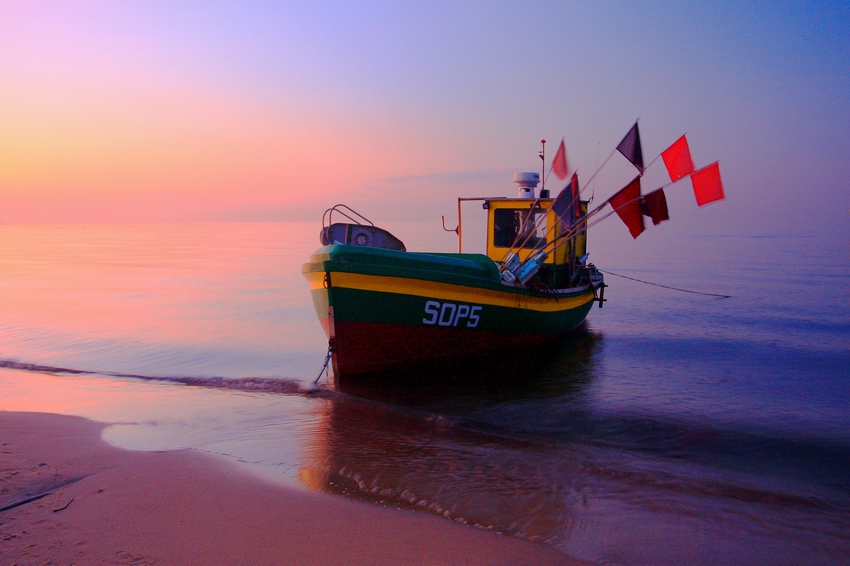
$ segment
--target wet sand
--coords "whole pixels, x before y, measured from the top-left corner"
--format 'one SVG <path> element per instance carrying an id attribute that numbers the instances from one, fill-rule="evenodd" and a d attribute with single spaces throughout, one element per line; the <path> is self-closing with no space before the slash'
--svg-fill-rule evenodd
<path id="1" fill-rule="evenodd" d="M 305 492 L 263 482 L 222 458 L 195 452 L 139 452 L 117 449 L 101 439 L 102 424 L 76 417 L 39 413 L 0 412 L 0 529 L 0 564 L 130 564 L 135 565 L 212 564 L 580 564 L 551 548 L 459 525 L 427 514 L 376 506 L 318 493 Z"/>

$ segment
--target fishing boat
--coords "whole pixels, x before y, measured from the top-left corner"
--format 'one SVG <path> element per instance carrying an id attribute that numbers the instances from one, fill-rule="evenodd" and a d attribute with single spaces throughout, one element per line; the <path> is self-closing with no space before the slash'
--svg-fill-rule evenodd
<path id="1" fill-rule="evenodd" d="M 636 178 L 588 213 L 589 200 L 581 200 L 577 172 L 554 199 L 542 185 L 538 196 L 541 173 L 520 172 L 513 175 L 519 191 L 516 197 L 458 198 L 458 253 L 409 252 L 400 240 L 343 204 L 325 210 L 320 237 L 322 246 L 301 269 L 310 286 L 313 304 L 329 342 L 328 357 L 338 384 L 353 383 L 365 376 L 404 369 L 463 363 L 501 351 L 533 353 L 583 323 L 594 303 L 603 306 L 606 284 L 600 270 L 587 260 L 587 229 L 616 213 L 635 239 L 645 230 L 644 216 L 651 217 L 653 226 L 669 219 L 664 186 L 644 195 L 640 188 L 645 169 L 637 122 L 594 174 L 618 151 L 639 171 Z M 672 184 L 690 177 L 698 206 L 725 198 L 717 162 L 695 171 L 685 135 L 660 154 Z M 463 253 L 462 202 L 479 201 L 486 213 L 486 241 L 484 253 Z M 569 178 L 563 139 L 550 168 L 562 180 Z M 607 204 L 612 210 L 600 214 Z"/>
<path id="2" fill-rule="evenodd" d="M 518 173 L 513 176 L 520 189 L 517 197 L 458 198 L 458 253 L 409 252 L 400 240 L 343 204 L 325 210 L 320 238 L 323 245 L 301 269 L 308 282 L 315 310 L 329 341 L 329 355 L 336 380 L 352 380 L 359 376 L 413 367 L 446 365 L 505 349 L 540 347 L 581 324 L 594 304 L 603 305 L 605 284 L 600 270 L 587 261 L 585 219 L 588 202 L 575 199 L 567 188 L 556 198 L 535 195 L 540 173 Z M 461 203 L 480 200 L 487 217 L 486 253 L 463 253 Z"/>

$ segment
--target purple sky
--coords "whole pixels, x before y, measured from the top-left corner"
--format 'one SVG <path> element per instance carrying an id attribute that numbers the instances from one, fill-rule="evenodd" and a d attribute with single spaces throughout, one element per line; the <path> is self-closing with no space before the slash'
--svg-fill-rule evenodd
<path id="1" fill-rule="evenodd" d="M 827 227 L 848 231 L 850 200 L 848 181 L 850 117 L 850 6 L 844 2 L 641 2 L 280 2 L 6 2 L 0 5 L 0 222 L 50 223 L 179 220 L 316 220 L 323 209 L 342 200 L 377 218 L 435 218 L 453 212 L 455 196 L 513 195 L 512 172 L 539 169 L 539 140 L 546 137 L 549 157 L 565 136 L 570 164 L 587 180 L 639 116 L 647 163 L 685 132 L 697 167 L 719 160 L 728 200 L 697 210 L 687 180 L 668 190 L 672 216 L 728 230 Z M 604 199 L 630 180 L 633 170 L 616 155 L 596 180 L 596 198 Z M 647 172 L 645 191 L 666 182 L 660 160 Z"/>

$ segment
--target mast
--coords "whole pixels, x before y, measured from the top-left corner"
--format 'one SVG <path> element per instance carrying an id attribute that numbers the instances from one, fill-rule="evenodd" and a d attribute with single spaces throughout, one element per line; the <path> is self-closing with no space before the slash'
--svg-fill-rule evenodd
<path id="1" fill-rule="evenodd" d="M 541 159 L 541 188 L 540 197 L 543 198 L 545 189 L 545 147 L 546 141 L 545 139 L 541 139 L 542 150 L 538 153 Z"/>

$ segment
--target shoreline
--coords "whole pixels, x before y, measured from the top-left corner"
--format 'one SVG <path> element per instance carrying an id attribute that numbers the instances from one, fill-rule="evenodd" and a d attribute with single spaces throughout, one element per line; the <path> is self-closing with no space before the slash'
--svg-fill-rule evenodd
<path id="1" fill-rule="evenodd" d="M 265 481 L 221 458 L 192 451 L 140 452 L 119 449 L 100 438 L 104 424 L 82 418 L 55 414 L 0 411 L 0 509 L 0 557 L 3 564 L 130 564 L 139 565 L 200 564 L 583 564 L 555 550 L 538 544 L 455 524 L 432 515 L 407 510 L 387 508 L 321 493 L 297 490 Z"/>

